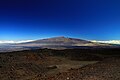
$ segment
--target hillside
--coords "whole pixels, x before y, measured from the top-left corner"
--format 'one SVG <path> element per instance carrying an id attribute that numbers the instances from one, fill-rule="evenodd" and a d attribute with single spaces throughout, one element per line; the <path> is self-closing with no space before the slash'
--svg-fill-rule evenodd
<path id="1" fill-rule="evenodd" d="M 34 47 L 48 48 L 53 49 L 60 49 L 75 48 L 90 47 L 100 46 L 98 47 L 102 46 L 100 47 L 109 46 L 111 45 L 107 44 L 94 43 L 86 40 L 73 38 L 63 37 L 52 37 L 54 38 L 50 38 L 38 40 L 30 42 L 19 44 L 17 45 L 19 46 Z"/>
<path id="2" fill-rule="evenodd" d="M 58 50 L 44 49 L 40 49 L 38 50 L 32 50 L 20 51 L 14 52 L 0 53 L 0 80 L 67 80 L 65 79 L 72 80 L 119 80 L 120 78 L 120 63 L 119 65 L 120 57 L 120 53 L 119 55 L 120 49 L 76 49 Z"/>
<path id="3" fill-rule="evenodd" d="M 115 46 L 108 44 L 99 43 L 91 42 L 86 40 L 73 38 L 63 37 L 54 37 L 52 38 L 42 39 L 29 42 L 19 43 L 14 44 L 10 44 L 0 45 L 0 52 L 4 52 L 19 51 L 26 50 L 37 49 L 41 49 L 39 48 L 43 49 L 45 48 L 52 49 L 68 49 L 83 48 L 104 48 L 115 47 Z"/>

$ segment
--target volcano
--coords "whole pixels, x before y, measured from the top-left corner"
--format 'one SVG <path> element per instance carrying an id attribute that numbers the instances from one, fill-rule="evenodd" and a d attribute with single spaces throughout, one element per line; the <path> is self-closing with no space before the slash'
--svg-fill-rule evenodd
<path id="1" fill-rule="evenodd" d="M 59 49 L 74 48 L 79 48 L 87 47 L 91 47 L 95 46 L 93 47 L 100 46 L 109 46 L 111 45 L 107 44 L 96 43 L 86 40 L 74 38 L 65 37 L 63 36 L 59 36 L 61 37 L 56 37 L 44 39 L 37 40 L 30 42 L 25 43 L 17 44 L 18 46 L 31 47 L 47 48 L 54 49 Z"/>

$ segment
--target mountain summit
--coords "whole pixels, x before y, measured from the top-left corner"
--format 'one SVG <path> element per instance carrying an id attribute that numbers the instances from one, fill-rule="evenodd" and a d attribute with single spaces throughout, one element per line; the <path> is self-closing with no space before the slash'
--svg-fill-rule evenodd
<path id="1" fill-rule="evenodd" d="M 72 38 L 65 37 L 61 36 L 63 37 L 56 37 L 50 38 L 39 40 L 37 40 L 29 43 L 43 43 L 41 44 L 45 43 L 43 44 L 49 44 L 54 45 L 52 44 L 57 45 L 63 45 L 61 44 L 66 45 L 64 44 L 68 45 L 82 43 L 80 44 L 90 43 L 90 42 L 85 40 Z"/>
<path id="2" fill-rule="evenodd" d="M 61 46 L 59 45 L 68 46 L 75 46 L 79 44 L 80 45 L 81 43 L 81 45 L 90 43 L 92 42 L 80 39 L 71 38 L 65 37 L 61 36 L 63 37 L 56 37 L 44 39 L 34 41 L 26 43 L 24 44 L 33 44 L 46 45 L 54 45 Z"/>
<path id="3" fill-rule="evenodd" d="M 20 43 L 16 44 L 18 43 L 14 44 L 11 44 L 7 45 L 7 44 L 3 46 L 2 44 L 0 47 L 0 52 L 2 52 L 6 51 L 4 52 L 15 51 L 25 50 L 32 49 L 46 48 L 53 49 L 66 49 L 73 48 L 71 49 L 78 48 L 88 48 L 92 47 L 96 48 L 94 47 L 100 47 L 100 48 L 104 47 L 102 48 L 107 47 L 113 46 L 112 45 L 101 43 L 97 43 L 81 39 L 71 38 L 66 37 L 62 36 L 58 37 L 56 37 L 44 39 L 37 40 L 29 42 Z"/>
<path id="4" fill-rule="evenodd" d="M 65 36 L 59 36 L 61 37 L 56 37 L 44 39 L 42 39 L 30 42 L 18 44 L 18 46 L 30 47 L 34 47 L 47 48 L 53 49 L 54 47 L 54 49 L 65 48 L 65 49 L 68 48 L 85 47 L 90 46 L 106 46 L 107 44 L 94 43 L 86 40 L 73 38 L 63 37 Z"/>

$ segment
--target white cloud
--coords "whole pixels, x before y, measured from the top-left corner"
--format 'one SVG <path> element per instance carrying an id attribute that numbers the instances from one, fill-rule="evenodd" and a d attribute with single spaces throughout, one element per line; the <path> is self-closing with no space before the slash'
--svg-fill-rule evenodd
<path id="1" fill-rule="evenodd" d="M 0 44 L 9 43 L 22 43 L 34 41 L 35 40 L 27 40 L 15 41 L 11 41 L 13 40 L 6 41 L 2 40 L 1 42 L 0 40 Z"/>
<path id="2" fill-rule="evenodd" d="M 120 44 L 120 40 L 113 40 L 103 41 L 91 40 L 91 42 L 94 42 L 103 43 L 116 44 Z"/>

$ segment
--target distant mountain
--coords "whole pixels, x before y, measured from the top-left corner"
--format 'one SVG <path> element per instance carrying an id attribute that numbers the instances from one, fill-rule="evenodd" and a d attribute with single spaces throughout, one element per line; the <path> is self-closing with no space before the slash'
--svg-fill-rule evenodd
<path id="1" fill-rule="evenodd" d="M 33 44 L 31 43 L 35 44 L 46 45 L 64 45 L 69 46 L 79 44 L 85 44 L 90 43 L 92 42 L 80 39 L 71 38 L 65 37 L 53 37 L 55 38 L 50 38 L 46 39 L 38 40 L 26 43 L 27 44 L 31 44 L 29 43 Z"/>
<path id="2" fill-rule="evenodd" d="M 71 38 L 65 37 L 61 36 L 63 37 L 56 37 L 44 39 L 37 40 L 29 42 L 20 43 L 10 44 L 3 44 L 5 45 L 1 44 L 0 47 L 0 52 L 5 52 L 18 51 L 25 50 L 38 49 L 42 48 L 57 49 L 69 49 L 73 48 L 71 49 L 78 48 L 107 48 L 114 47 L 113 45 L 102 43 L 93 42 L 81 39 Z"/>
<path id="3" fill-rule="evenodd" d="M 59 49 L 74 48 L 89 47 L 102 46 L 100 47 L 107 46 L 111 46 L 109 44 L 97 43 L 96 43 L 89 41 L 81 39 L 71 38 L 65 37 L 61 36 L 63 37 L 56 37 L 44 39 L 34 41 L 23 43 L 17 44 L 17 46 L 32 47 L 48 48 L 55 49 Z"/>

